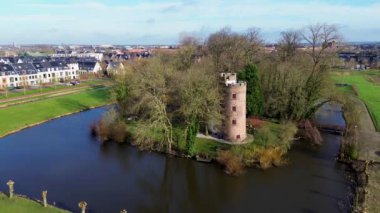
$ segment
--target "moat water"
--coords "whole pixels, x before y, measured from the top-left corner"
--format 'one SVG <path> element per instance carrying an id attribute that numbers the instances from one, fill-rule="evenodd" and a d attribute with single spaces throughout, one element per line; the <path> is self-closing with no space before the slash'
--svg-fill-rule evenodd
<path id="1" fill-rule="evenodd" d="M 248 169 L 246 173 L 238 178 L 225 175 L 220 165 L 202 163 L 191 160 L 169 157 L 157 153 L 141 152 L 129 145 L 108 144 L 102 145 L 89 134 L 89 124 L 101 117 L 107 108 L 99 108 L 57 119 L 16 133 L 0 140 L 0 191 L 7 191 L 6 182 L 10 179 L 15 180 L 15 192 L 40 200 L 41 190 L 48 190 L 48 201 L 68 210 L 78 212 L 78 201 L 85 200 L 88 204 L 89 212 L 117 213 L 125 207 L 130 213 L 141 212 L 280 212 L 322 213 L 348 212 L 350 208 L 350 195 L 352 191 L 344 166 L 335 162 L 334 158 L 339 148 L 340 135 L 323 134 L 324 144 L 318 147 L 303 143 L 295 144 L 288 155 L 290 165 L 264 171 L 256 169 Z M 341 112 L 331 111 L 337 120 L 341 119 Z"/>

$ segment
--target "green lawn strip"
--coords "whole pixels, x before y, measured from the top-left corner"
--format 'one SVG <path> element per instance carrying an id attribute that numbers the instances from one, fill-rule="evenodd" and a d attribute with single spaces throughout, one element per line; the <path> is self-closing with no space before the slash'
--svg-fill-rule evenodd
<path id="1" fill-rule="evenodd" d="M 101 85 L 97 85 L 93 87 L 86 87 L 78 88 L 78 90 L 62 90 L 55 92 L 57 93 L 42 94 L 38 96 L 26 97 L 22 99 L 13 100 L 1 102 L 0 105 L 11 104 L 17 103 L 20 102 L 21 104 L 32 101 L 37 101 L 49 98 L 52 98 L 56 96 L 61 96 L 65 95 L 78 93 L 86 91 L 89 91 L 97 89 L 101 89 L 106 88 L 105 86 Z"/>
<path id="2" fill-rule="evenodd" d="M 0 137 L 17 130 L 54 118 L 64 115 L 88 109 L 94 107 L 105 105 L 110 103 L 109 89 L 99 89 L 75 94 L 71 94 L 39 101 L 16 105 L 0 109 Z"/>
<path id="3" fill-rule="evenodd" d="M 282 149 L 286 152 L 290 149 L 294 136 L 297 131 L 296 125 L 290 123 L 286 124 L 280 124 L 269 122 L 267 122 L 257 129 L 254 135 L 254 141 L 251 143 L 245 144 L 238 146 L 234 147 L 233 151 L 240 154 L 242 156 L 246 155 L 251 156 L 250 158 L 254 157 L 254 156 L 258 157 L 263 150 L 269 148 L 276 148 L 278 147 Z"/>
<path id="4" fill-rule="evenodd" d="M 28 89 L 25 91 L 25 95 L 24 92 L 22 90 L 14 91 L 10 91 L 8 92 L 8 96 L 6 97 L 3 91 L 3 94 L 0 94 L 0 100 L 10 98 L 14 98 L 24 96 L 50 92 L 55 91 L 62 91 L 73 88 L 71 86 L 61 85 L 56 85 L 56 87 L 52 86 L 46 87 L 40 88 L 42 89 L 37 88 L 33 89 Z M 106 79 L 94 79 L 92 80 L 82 81 L 81 84 L 76 86 L 77 87 L 88 86 L 101 85 L 110 82 L 110 80 Z"/>
<path id="5" fill-rule="evenodd" d="M 22 90 L 16 91 L 18 92 L 13 91 L 9 91 L 7 98 L 5 95 L 6 94 L 0 95 L 0 99 L 12 98 L 29 95 L 41 93 L 50 92 L 56 90 L 61 90 L 68 87 L 61 85 L 57 85 L 57 87 L 56 88 L 52 87 L 46 87 L 39 89 L 30 89 L 25 91 L 25 95 L 24 92 Z"/>
<path id="6" fill-rule="evenodd" d="M 49 206 L 45 208 L 39 203 L 35 201 L 23 197 L 17 196 L 16 196 L 11 199 L 8 198 L 5 194 L 0 192 L 0 212 L 3 213 L 56 213 L 67 213 L 70 211 L 67 211 L 53 207 L 54 206 Z"/>
<path id="7" fill-rule="evenodd" d="M 193 148 L 193 153 L 196 155 L 204 155 L 208 156 L 212 158 L 216 158 L 217 156 L 217 151 L 221 149 L 227 149 L 231 146 L 229 145 L 220 143 L 213 140 L 208 139 L 204 138 L 196 138 Z"/>
<path id="8" fill-rule="evenodd" d="M 338 83 L 346 83 L 354 85 L 358 90 L 359 94 L 359 98 L 366 104 L 373 119 L 373 121 L 378 132 L 380 129 L 380 85 L 373 83 L 368 80 L 368 75 L 370 74 L 374 75 L 374 71 L 368 73 L 364 72 L 356 72 L 352 71 L 352 73 L 348 74 L 341 75 L 333 74 L 332 77 L 333 80 Z M 375 74 L 379 74 L 376 71 Z"/>
<path id="9" fill-rule="evenodd" d="M 339 86 L 338 89 L 339 90 L 345 94 L 350 95 L 355 95 L 355 94 L 351 86 Z"/>

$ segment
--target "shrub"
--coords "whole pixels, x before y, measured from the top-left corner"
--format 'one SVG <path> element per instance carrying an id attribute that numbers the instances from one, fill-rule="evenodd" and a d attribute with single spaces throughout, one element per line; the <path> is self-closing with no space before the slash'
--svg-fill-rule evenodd
<path id="1" fill-rule="evenodd" d="M 260 166 L 262 169 L 266 169 L 272 167 L 273 165 L 276 166 L 280 166 L 284 164 L 285 162 L 283 158 L 283 154 L 284 154 L 283 150 L 277 147 L 278 148 L 269 148 L 262 151 L 259 161 L 260 162 Z"/>
<path id="2" fill-rule="evenodd" d="M 344 159 L 350 160 L 354 160 L 358 159 L 359 155 L 358 157 L 359 153 L 356 145 L 352 140 L 352 139 L 346 137 L 342 139 L 341 144 L 341 155 L 340 157 Z"/>
<path id="3" fill-rule="evenodd" d="M 131 144 L 138 147 L 140 149 L 138 150 L 147 151 L 151 151 L 156 150 L 155 146 L 155 142 L 150 139 L 152 138 L 146 137 L 141 137 L 137 138 L 134 138 L 136 139 L 132 140 Z"/>
<path id="4" fill-rule="evenodd" d="M 111 131 L 111 138 L 116 142 L 121 143 L 125 142 L 125 141 L 127 134 L 125 127 L 125 125 L 122 121 L 118 121 L 111 125 L 112 130 Z"/>
<path id="5" fill-rule="evenodd" d="M 222 151 L 218 151 L 217 156 L 217 161 L 221 164 L 225 166 L 225 172 L 228 174 L 237 176 L 243 173 L 244 169 L 241 159 L 231 151 L 226 151 L 220 150 Z"/>
<path id="6" fill-rule="evenodd" d="M 244 166 L 248 167 L 253 165 L 257 163 L 260 156 L 261 152 L 263 148 L 262 146 L 258 146 L 253 143 L 252 143 L 244 145 L 236 146 L 232 146 L 231 150 L 234 154 L 241 157 L 241 160 Z"/>
<path id="7" fill-rule="evenodd" d="M 97 136 L 101 142 L 103 142 L 113 140 L 116 142 L 120 143 L 124 142 L 127 136 L 127 133 L 124 122 L 118 119 L 118 117 L 117 112 L 113 109 L 112 109 L 108 111 L 104 115 L 99 121 L 91 123 L 90 125 L 90 129 L 91 133 L 93 136 Z"/>
<path id="8" fill-rule="evenodd" d="M 141 150 L 152 151 L 165 151 L 164 147 L 162 131 L 160 130 L 155 129 L 146 124 L 140 123 L 138 128 L 133 134 L 133 139 L 131 143 L 136 146 Z"/>
<path id="9" fill-rule="evenodd" d="M 102 142 L 110 140 L 111 133 L 109 124 L 103 119 L 102 119 L 98 121 L 97 128 L 97 135 Z"/>
<path id="10" fill-rule="evenodd" d="M 307 119 L 304 123 L 304 128 L 301 132 L 300 130 L 300 135 L 309 141 L 313 142 L 314 144 L 321 145 L 323 140 L 323 139 L 317 127 L 312 123 L 308 120 Z"/>

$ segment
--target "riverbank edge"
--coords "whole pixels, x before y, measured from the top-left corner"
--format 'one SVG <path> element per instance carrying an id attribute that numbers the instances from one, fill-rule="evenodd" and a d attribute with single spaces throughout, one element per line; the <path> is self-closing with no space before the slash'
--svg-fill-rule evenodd
<path id="1" fill-rule="evenodd" d="M 238 176 L 244 173 L 249 168 L 267 169 L 273 167 L 280 167 L 287 164 L 286 155 L 290 149 L 291 145 L 295 140 L 295 136 L 298 130 L 295 124 L 288 125 L 268 122 L 269 131 L 273 134 L 273 143 L 267 142 L 268 146 L 263 145 L 262 142 L 255 145 L 253 142 L 248 143 L 222 143 L 209 138 L 199 137 L 195 137 L 193 148 L 191 153 L 184 147 L 185 137 L 178 135 L 178 128 L 174 128 L 174 134 L 173 138 L 177 138 L 175 143 L 173 140 L 172 149 L 170 152 L 163 146 L 157 146 L 153 144 L 161 144 L 160 139 L 150 135 L 147 140 L 151 145 L 144 143 L 137 143 L 136 130 L 139 128 L 136 122 L 124 122 L 126 134 L 125 139 L 120 141 L 114 139 L 112 135 L 112 130 L 105 130 L 106 134 L 99 135 L 99 129 L 104 127 L 99 127 L 100 120 L 96 123 L 90 125 L 91 135 L 96 138 L 101 144 L 112 143 L 127 144 L 132 146 L 143 152 L 153 152 L 165 155 L 171 157 L 183 158 L 204 163 L 214 163 L 223 167 L 226 174 L 234 176 Z M 291 137 L 282 135 L 285 133 L 291 133 Z M 255 140 L 251 133 L 249 139 Z M 220 156 L 218 155 L 219 151 L 222 152 Z M 113 125 L 108 125 L 112 128 Z M 262 158 L 263 155 L 267 156 Z"/>
<path id="2" fill-rule="evenodd" d="M 0 139 L 16 133 L 23 130 L 36 126 L 40 125 L 47 122 L 57 119 L 67 116 L 90 110 L 93 109 L 102 107 L 109 106 L 114 104 L 114 102 L 110 103 L 91 106 L 87 107 L 83 109 L 72 111 L 71 112 L 59 115 L 52 118 L 46 119 L 42 121 L 36 123 L 30 124 L 26 126 L 13 130 L 4 134 L 5 135 L 0 135 Z"/>
<path id="3" fill-rule="evenodd" d="M 353 191 L 353 197 L 351 197 L 351 212 L 358 213 L 364 212 L 364 207 L 366 195 L 367 193 L 366 188 L 368 185 L 369 178 L 367 173 L 367 169 L 370 164 L 368 161 L 360 160 L 350 160 L 338 158 L 336 162 L 346 165 L 348 171 L 351 176 L 350 179 L 353 183 L 352 187 Z"/>
<path id="4" fill-rule="evenodd" d="M 43 207 L 42 205 L 42 201 L 41 201 L 37 199 L 33 199 L 25 195 L 18 194 L 14 194 L 14 196 L 19 198 L 27 200 L 29 202 L 31 202 L 41 205 L 41 207 Z M 64 212 L 71 213 L 71 211 L 58 207 L 54 205 L 48 204 L 48 207 Z M 0 194 L 1 194 L 7 197 L 7 194 L 1 191 L 0 190 Z"/>
<path id="5" fill-rule="evenodd" d="M 369 182 L 371 181 L 371 177 L 368 172 L 370 167 L 374 165 L 380 165 L 380 162 L 373 160 L 367 158 L 369 157 L 363 157 L 363 153 L 359 153 L 358 159 L 347 159 L 342 157 L 344 153 L 342 149 L 340 149 L 339 154 L 336 159 L 338 163 L 341 163 L 347 166 L 348 173 L 353 176 L 350 177 L 353 182 L 353 189 L 354 195 L 352 199 L 352 212 L 357 213 L 367 212 L 368 205 L 366 201 L 368 200 L 368 196 L 371 196 L 368 191 Z M 365 126 L 374 132 L 379 133 L 376 127 L 373 116 L 370 111 L 367 105 L 364 101 L 357 97 L 355 97 L 354 101 L 351 103 L 356 105 L 362 109 L 360 117 L 360 133 L 358 134 L 363 134 L 362 131 L 363 126 Z M 372 125 L 372 128 L 369 128 L 368 125 Z M 369 119 L 365 119 L 368 115 Z M 376 142 L 375 140 L 370 142 Z"/>

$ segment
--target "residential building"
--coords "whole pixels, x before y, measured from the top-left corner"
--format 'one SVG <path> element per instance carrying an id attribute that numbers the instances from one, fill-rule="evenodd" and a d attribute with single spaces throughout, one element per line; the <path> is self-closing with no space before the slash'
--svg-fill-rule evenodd
<path id="1" fill-rule="evenodd" d="M 4 89 L 6 87 L 30 86 L 37 85 L 43 83 L 53 83 L 58 81 L 62 82 L 66 80 L 70 80 L 79 78 L 79 68 L 78 63 L 72 63 L 68 64 L 62 61 L 52 61 L 48 62 L 21 63 L 0 64 L 0 88 Z"/>
<path id="2" fill-rule="evenodd" d="M 108 74 L 117 74 L 120 72 L 118 71 L 124 70 L 124 65 L 120 62 L 109 62 L 107 66 L 106 70 Z"/>

